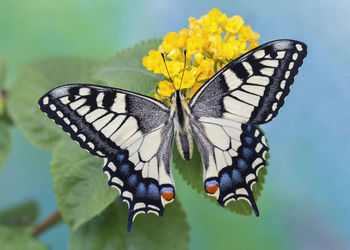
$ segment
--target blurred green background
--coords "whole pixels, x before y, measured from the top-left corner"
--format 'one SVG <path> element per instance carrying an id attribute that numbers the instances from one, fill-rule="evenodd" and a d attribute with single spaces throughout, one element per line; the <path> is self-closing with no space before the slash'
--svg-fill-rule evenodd
<path id="1" fill-rule="evenodd" d="M 170 31 L 177 31 L 188 26 L 188 17 L 200 17 L 213 8 L 218 8 L 229 16 L 241 15 L 246 23 L 261 35 L 260 43 L 281 38 L 290 38 L 305 42 L 309 47 L 309 54 L 298 76 L 285 105 L 277 119 L 263 127 L 269 141 L 271 157 L 263 192 L 258 201 L 261 216 L 257 218 L 253 216 L 245 217 L 226 211 L 207 201 L 186 185 L 176 173 L 177 199 L 181 200 L 191 226 L 191 249 L 350 249 L 350 220 L 348 214 L 350 203 L 348 192 L 350 152 L 349 130 L 350 126 L 349 108 L 350 78 L 350 50 L 349 1 L 279 1 L 275 0 L 261 1 L 170 1 L 152 0 L 148 1 L 76 0 L 49 1 L 45 0 L 0 0 L 0 57 L 8 60 L 10 73 L 5 86 L 10 87 L 24 66 L 37 59 L 53 56 L 76 56 L 89 58 L 106 59 L 117 51 L 150 38 L 160 38 Z M 36 200 L 40 206 L 39 221 L 51 214 L 57 207 L 55 200 L 49 166 L 50 154 L 32 146 L 18 129 L 12 129 L 13 138 L 11 152 L 6 164 L 0 175 L 0 210 L 24 200 Z M 62 223 L 39 236 L 40 240 L 54 249 L 67 249 L 69 228 Z"/>

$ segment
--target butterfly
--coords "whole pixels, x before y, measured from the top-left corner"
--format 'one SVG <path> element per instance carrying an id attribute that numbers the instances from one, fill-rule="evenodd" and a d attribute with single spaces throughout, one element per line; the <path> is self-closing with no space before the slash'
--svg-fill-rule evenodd
<path id="1" fill-rule="evenodd" d="M 226 65 L 202 86 L 189 101 L 181 90 L 176 90 L 172 95 L 168 104 L 144 95 L 120 89 L 89 84 L 69 84 L 53 89 L 41 97 L 39 101 L 40 108 L 88 152 L 104 160 L 103 172 L 108 176 L 108 185 L 118 190 L 121 198 L 129 206 L 128 229 L 129 233 L 136 216 L 141 213 L 153 213 L 162 217 L 165 205 L 173 201 L 175 197 L 175 188 L 170 165 L 173 142 L 176 141 L 178 151 L 184 160 L 191 160 L 194 146 L 192 135 L 201 155 L 203 167 L 203 185 L 207 194 L 215 197 L 220 205 L 225 206 L 231 201 L 245 199 L 251 206 L 255 214 L 260 215 L 251 189 L 258 180 L 258 172 L 266 163 L 266 155 L 268 148 L 264 135 L 257 125 L 269 122 L 275 117 L 282 106 L 297 73 L 307 53 L 307 47 L 303 42 L 292 40 L 276 40 L 259 46 Z"/>

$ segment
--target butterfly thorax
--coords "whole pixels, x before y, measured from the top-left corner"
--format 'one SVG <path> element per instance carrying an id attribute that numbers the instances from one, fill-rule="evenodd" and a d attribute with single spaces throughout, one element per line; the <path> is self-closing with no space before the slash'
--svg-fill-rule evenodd
<path id="1" fill-rule="evenodd" d="M 193 148 L 193 141 L 190 128 L 190 119 L 191 113 L 187 102 L 185 97 L 181 91 L 177 90 L 174 94 L 172 98 L 171 109 L 174 113 L 174 119 L 176 139 L 177 148 L 180 154 L 184 160 L 189 160 L 192 158 Z"/>

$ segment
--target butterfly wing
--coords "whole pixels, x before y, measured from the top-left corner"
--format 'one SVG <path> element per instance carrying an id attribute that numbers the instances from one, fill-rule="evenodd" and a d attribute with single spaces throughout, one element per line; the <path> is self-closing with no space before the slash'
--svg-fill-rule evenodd
<path id="1" fill-rule="evenodd" d="M 194 116 L 199 117 L 205 116 L 210 117 L 223 118 L 244 123 L 260 124 L 265 123 L 273 119 L 284 104 L 284 100 L 289 92 L 295 76 L 307 53 L 307 48 L 305 44 L 301 42 L 292 40 L 278 40 L 264 44 L 245 54 L 227 65 L 222 69 L 195 93 L 190 103 L 191 110 Z"/>
<path id="2" fill-rule="evenodd" d="M 170 156 L 172 147 L 174 131 L 173 122 L 168 122 L 169 116 L 169 108 L 161 102 L 148 97 L 119 89 L 83 84 L 69 84 L 52 90 L 45 94 L 39 101 L 40 108 L 77 142 L 84 149 L 91 153 L 104 159 L 104 165 L 103 170 L 108 177 L 108 184 L 119 191 L 121 199 L 129 204 L 129 215 L 128 230 L 131 230 L 132 222 L 138 213 L 154 213 L 160 216 L 163 214 L 164 205 L 173 200 L 175 194 L 174 185 L 170 169 Z"/>
<path id="3" fill-rule="evenodd" d="M 207 193 L 216 196 L 220 205 L 225 206 L 230 200 L 247 199 L 257 216 L 259 213 L 252 192 L 252 185 L 258 181 L 258 170 L 266 164 L 266 154 L 268 150 L 263 133 L 255 124 L 265 123 L 273 119 L 281 108 L 293 82 L 299 68 L 302 64 L 307 52 L 306 45 L 299 41 L 287 40 L 277 40 L 260 46 L 240 57 L 227 65 L 198 90 L 190 102 L 190 108 L 193 115 L 191 122 L 191 129 L 201 153 L 204 170 L 204 186 Z"/>
<path id="4" fill-rule="evenodd" d="M 191 130 L 197 143 L 202 158 L 204 173 L 203 171 L 204 187 L 208 195 L 211 195 L 216 197 L 220 205 L 225 206 L 229 201 L 243 199 L 247 200 L 251 205 L 257 217 L 259 213 L 254 199 L 252 191 L 253 184 L 258 181 L 258 172 L 266 163 L 266 154 L 268 149 L 264 135 L 259 128 L 251 124 L 244 124 L 220 118 L 211 118 L 203 117 L 196 121 L 192 121 L 191 126 Z"/>

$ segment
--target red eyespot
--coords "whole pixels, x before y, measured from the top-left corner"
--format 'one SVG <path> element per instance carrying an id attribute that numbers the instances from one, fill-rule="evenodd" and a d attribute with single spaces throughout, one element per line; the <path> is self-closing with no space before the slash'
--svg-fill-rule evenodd
<path id="1" fill-rule="evenodd" d="M 165 199 L 167 201 L 169 201 L 173 199 L 174 197 L 174 193 L 171 191 L 163 191 L 165 192 L 161 192 L 163 193 L 161 194 L 164 200 Z"/>
<path id="2" fill-rule="evenodd" d="M 214 194 L 218 189 L 218 185 L 214 184 L 206 186 L 206 191 L 211 194 Z"/>

